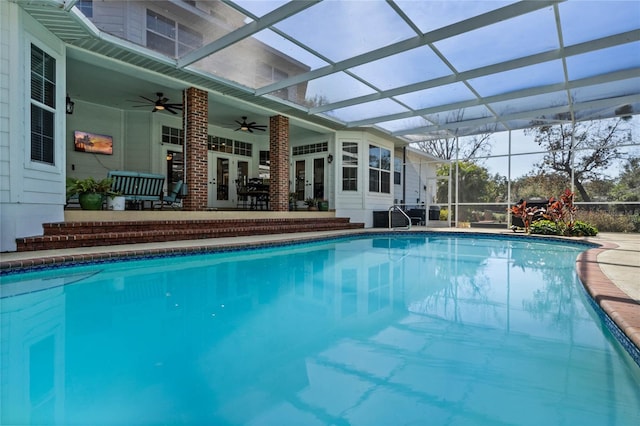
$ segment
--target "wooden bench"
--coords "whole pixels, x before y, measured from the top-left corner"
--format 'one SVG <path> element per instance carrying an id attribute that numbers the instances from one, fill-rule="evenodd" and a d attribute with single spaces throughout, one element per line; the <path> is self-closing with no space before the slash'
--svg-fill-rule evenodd
<path id="1" fill-rule="evenodd" d="M 165 179 L 164 175 L 136 172 L 115 170 L 108 172 L 108 178 L 112 179 L 112 183 L 111 190 L 122 194 L 128 202 L 135 204 L 138 208 L 144 208 L 144 203 L 149 201 L 152 209 L 155 201 L 162 203 L 164 193 L 163 189 Z"/>

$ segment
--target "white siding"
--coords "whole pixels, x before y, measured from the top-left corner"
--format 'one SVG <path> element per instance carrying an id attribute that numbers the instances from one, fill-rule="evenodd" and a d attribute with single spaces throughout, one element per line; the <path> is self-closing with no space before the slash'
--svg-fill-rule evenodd
<path id="1" fill-rule="evenodd" d="M 362 132 L 338 132 L 336 139 L 335 174 L 336 208 L 336 215 L 340 217 L 350 217 L 352 222 L 363 222 L 367 228 L 373 226 L 373 211 L 387 211 L 394 201 L 393 186 L 393 175 L 391 175 L 391 194 L 369 192 L 369 145 L 375 145 L 390 150 L 392 154 L 391 162 L 393 165 L 394 147 L 391 141 Z M 358 191 L 342 191 L 342 142 L 358 142 Z"/>
<path id="2" fill-rule="evenodd" d="M 16 246 L 15 238 L 42 234 L 42 223 L 62 221 L 65 198 L 65 153 L 65 115 L 64 110 L 65 88 L 65 49 L 64 44 L 13 3 L 0 2 L 0 17 L 2 40 L 0 73 L 2 94 L 0 104 L 0 152 L 2 156 L 0 176 L 0 204 L 1 228 L 0 251 L 14 251 Z M 30 115 L 30 46 L 31 42 L 56 59 L 56 101 L 54 165 L 37 163 L 30 160 L 30 135 L 29 131 Z"/>

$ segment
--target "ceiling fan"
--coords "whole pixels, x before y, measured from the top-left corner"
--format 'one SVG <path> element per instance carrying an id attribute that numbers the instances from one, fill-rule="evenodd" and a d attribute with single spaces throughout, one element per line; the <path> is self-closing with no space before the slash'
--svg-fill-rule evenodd
<path id="1" fill-rule="evenodd" d="M 244 116 L 242 118 L 242 122 L 235 120 L 236 122 L 240 127 L 236 128 L 235 131 L 241 130 L 242 131 L 253 133 L 253 130 L 256 130 L 265 131 L 267 127 L 266 125 L 259 125 L 254 122 L 247 123 L 247 118 L 248 117 Z"/>
<path id="2" fill-rule="evenodd" d="M 169 99 L 164 96 L 162 92 L 156 92 L 157 100 L 150 99 L 144 96 L 139 96 L 146 101 L 143 105 L 134 105 L 134 107 L 146 107 L 153 104 L 153 108 L 152 112 L 161 111 L 165 110 L 173 114 L 177 114 L 177 110 L 183 110 L 183 104 L 179 103 L 168 103 Z M 134 102 L 140 102 L 139 100 Z"/>

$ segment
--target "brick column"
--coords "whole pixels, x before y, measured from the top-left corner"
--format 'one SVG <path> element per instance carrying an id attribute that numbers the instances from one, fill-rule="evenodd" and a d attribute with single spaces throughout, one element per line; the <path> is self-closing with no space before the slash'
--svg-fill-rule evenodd
<path id="1" fill-rule="evenodd" d="M 208 150 L 207 146 L 208 104 L 208 92 L 193 87 L 184 90 L 183 101 L 183 129 L 186 137 L 184 151 L 186 183 L 188 184 L 188 194 L 183 201 L 183 210 L 200 211 L 207 209 L 208 189 Z"/>
<path id="2" fill-rule="evenodd" d="M 270 162 L 270 210 L 275 211 L 288 211 L 288 203 L 290 187 L 289 178 L 289 121 L 288 117 L 278 115 L 270 117 L 269 134 L 270 132 L 270 152 L 269 156 Z"/>

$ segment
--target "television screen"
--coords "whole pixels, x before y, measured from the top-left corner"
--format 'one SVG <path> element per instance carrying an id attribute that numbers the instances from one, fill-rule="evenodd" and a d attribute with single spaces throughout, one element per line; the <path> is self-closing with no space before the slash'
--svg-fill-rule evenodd
<path id="1" fill-rule="evenodd" d="M 111 136 L 103 135 L 80 131 L 74 131 L 74 145 L 75 151 L 94 153 L 112 155 L 113 151 L 113 139 Z"/>

